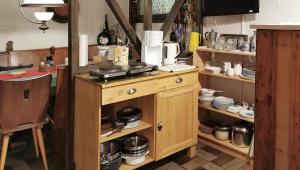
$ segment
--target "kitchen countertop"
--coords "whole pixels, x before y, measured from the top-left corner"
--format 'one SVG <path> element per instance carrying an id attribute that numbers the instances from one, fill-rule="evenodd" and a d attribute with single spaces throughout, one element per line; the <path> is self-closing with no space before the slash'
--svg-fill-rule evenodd
<path id="1" fill-rule="evenodd" d="M 254 24 L 249 27 L 252 29 L 256 29 L 271 30 L 289 30 L 291 31 L 300 30 L 300 22 L 299 25 L 293 24 L 281 24 L 283 25 L 279 24 L 261 24 L 263 25 L 258 24 Z"/>

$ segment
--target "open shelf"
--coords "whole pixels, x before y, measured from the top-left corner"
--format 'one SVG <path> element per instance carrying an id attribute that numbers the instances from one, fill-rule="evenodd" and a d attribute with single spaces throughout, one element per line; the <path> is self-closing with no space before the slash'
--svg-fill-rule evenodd
<path id="1" fill-rule="evenodd" d="M 138 126 L 134 128 L 122 130 L 119 132 L 117 132 L 111 135 L 112 136 L 104 137 L 100 136 L 100 143 L 103 143 L 120 137 L 124 136 L 140 131 L 144 130 L 148 128 L 152 127 L 151 124 L 147 123 L 143 121 L 140 121 L 140 122 L 139 126 Z"/>
<path id="2" fill-rule="evenodd" d="M 201 46 L 200 48 L 199 46 L 197 50 L 199 51 L 208 52 L 216 53 L 225 54 L 237 55 L 244 56 L 256 56 L 256 53 L 254 52 L 249 52 L 245 51 L 245 52 L 238 50 L 228 51 L 224 50 L 220 50 L 209 48 L 208 48 L 205 46 Z"/>
<path id="3" fill-rule="evenodd" d="M 199 71 L 199 74 L 210 76 L 220 78 L 232 80 L 243 82 L 255 84 L 255 80 L 252 80 L 244 79 L 238 76 L 228 76 L 224 74 L 220 73 L 212 73 L 205 71 Z"/>
<path id="4" fill-rule="evenodd" d="M 248 161 L 249 159 L 249 147 L 247 148 L 240 148 L 233 145 L 229 140 L 227 141 L 223 141 L 216 139 L 213 135 L 209 134 L 206 134 L 200 131 L 199 130 L 198 135 L 200 138 L 200 142 L 201 142 L 207 145 L 220 150 L 221 151 L 229 154 L 244 160 Z"/>
<path id="5" fill-rule="evenodd" d="M 238 119 L 244 120 L 251 123 L 254 123 L 254 119 L 249 119 L 239 116 L 238 112 L 237 114 L 236 114 L 226 111 L 217 109 L 211 106 L 200 106 L 199 104 L 199 107 L 204 109 L 208 110 L 221 114 L 225 115 Z"/>
<path id="6" fill-rule="evenodd" d="M 124 160 L 122 164 L 122 166 L 121 164 L 120 170 L 133 170 L 143 166 L 154 161 L 154 159 L 150 158 L 152 157 L 146 156 L 145 161 L 140 164 L 134 166 L 126 164 Z"/>

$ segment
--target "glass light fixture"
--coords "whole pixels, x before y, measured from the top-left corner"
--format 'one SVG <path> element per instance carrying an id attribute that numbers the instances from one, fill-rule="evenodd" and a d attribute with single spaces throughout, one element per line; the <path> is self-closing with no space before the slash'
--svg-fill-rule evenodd
<path id="1" fill-rule="evenodd" d="M 65 4 L 63 0 L 24 0 L 24 2 L 22 3 L 23 0 L 20 0 L 19 4 L 20 8 L 20 10 L 25 19 L 32 23 L 41 25 L 40 26 L 39 29 L 43 31 L 44 32 L 49 28 L 46 24 L 47 21 L 51 20 L 54 14 L 53 12 L 34 12 L 35 18 L 41 22 L 39 22 L 33 21 L 26 16 L 23 10 L 23 7 L 63 7 L 67 5 L 68 4 Z"/>

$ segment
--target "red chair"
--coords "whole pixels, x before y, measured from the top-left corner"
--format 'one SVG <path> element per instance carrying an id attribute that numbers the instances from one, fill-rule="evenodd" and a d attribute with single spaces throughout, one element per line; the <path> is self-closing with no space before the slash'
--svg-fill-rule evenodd
<path id="1" fill-rule="evenodd" d="M 42 128 L 47 122 L 46 116 L 47 112 L 49 97 L 50 93 L 51 79 L 51 75 L 46 75 L 37 78 L 25 80 L 0 81 L 0 133 L 3 137 L 1 158 L 0 165 L 0 170 L 4 170 L 5 161 L 6 157 L 9 140 L 13 133 L 19 131 L 30 129 L 32 129 L 34 138 L 35 146 L 37 155 L 38 157 L 38 146 L 39 146 L 41 153 L 45 169 L 48 170 L 48 168 L 43 137 Z"/>

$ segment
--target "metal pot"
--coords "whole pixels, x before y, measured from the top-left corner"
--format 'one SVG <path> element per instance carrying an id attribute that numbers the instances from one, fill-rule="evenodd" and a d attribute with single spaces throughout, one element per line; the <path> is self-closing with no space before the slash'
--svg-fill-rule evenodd
<path id="1" fill-rule="evenodd" d="M 117 112 L 117 119 L 119 122 L 123 122 L 127 123 L 130 122 L 134 122 L 140 119 L 141 115 L 141 109 L 133 107 L 127 107 Z"/>
<path id="2" fill-rule="evenodd" d="M 226 141 L 224 140 L 229 140 L 230 133 L 230 129 L 231 129 L 229 126 L 225 125 L 219 125 L 215 127 L 215 138 L 219 140 Z"/>
<path id="3" fill-rule="evenodd" d="M 249 147 L 251 143 L 253 132 L 252 128 L 246 124 L 244 123 L 239 123 L 233 126 L 232 127 L 232 144 L 238 147 L 245 148 L 245 147 Z"/>
<path id="4" fill-rule="evenodd" d="M 124 154 L 139 154 L 144 152 L 148 150 L 149 148 L 149 143 L 148 139 L 140 135 L 135 135 L 137 136 L 132 136 L 127 138 L 123 141 L 123 145 L 122 148 Z"/>
<path id="5" fill-rule="evenodd" d="M 118 143 L 110 142 L 107 142 L 100 144 L 100 163 L 101 169 L 117 170 L 120 168 L 122 160 L 122 157 L 120 145 L 116 144 Z"/>

